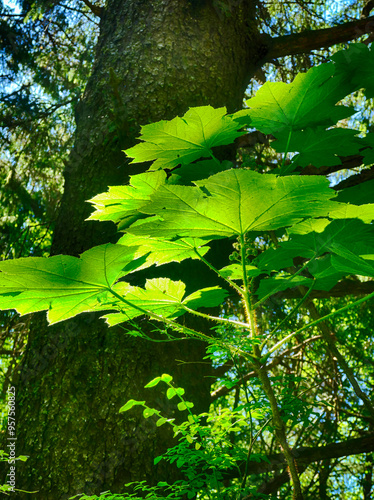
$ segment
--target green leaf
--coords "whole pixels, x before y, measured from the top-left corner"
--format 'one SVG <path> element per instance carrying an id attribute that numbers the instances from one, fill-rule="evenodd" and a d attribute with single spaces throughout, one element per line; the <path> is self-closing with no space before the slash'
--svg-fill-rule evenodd
<path id="1" fill-rule="evenodd" d="M 196 181 L 197 187 L 181 186 L 162 186 L 152 197 L 152 201 L 141 210 L 148 214 L 157 216 L 131 226 L 128 231 L 134 234 L 171 238 L 175 237 L 220 238 L 242 235 L 250 231 L 272 230 L 294 224 L 306 217 L 326 216 L 329 210 L 337 208 L 337 204 L 329 201 L 334 195 L 326 179 L 304 176 L 292 176 L 281 178 L 268 174 L 260 174 L 247 170 L 235 169 L 213 175 L 208 180 Z"/>
<path id="2" fill-rule="evenodd" d="M 167 374 L 162 374 L 161 376 L 161 380 L 166 383 L 170 383 L 173 379 L 173 377 L 171 375 Z"/>
<path id="3" fill-rule="evenodd" d="M 343 247 L 336 245 L 335 248 L 335 255 L 333 255 L 331 261 L 332 265 L 336 270 L 345 274 L 355 274 L 370 277 L 374 277 L 374 262 L 369 262 Z M 374 250 L 370 256 L 372 257 L 374 254 Z"/>
<path id="4" fill-rule="evenodd" d="M 161 456 L 159 456 L 155 458 L 154 461 L 154 465 L 156 465 L 164 458 Z M 158 485 L 160 485 L 159 482 Z"/>
<path id="5" fill-rule="evenodd" d="M 274 82 L 267 82 L 257 91 L 256 96 L 246 101 L 247 106 L 251 109 L 239 111 L 235 116 L 239 118 L 248 115 L 252 121 L 251 125 L 264 133 L 276 135 L 280 131 L 298 130 L 308 127 L 314 127 L 319 125 L 328 126 L 334 125 L 338 121 L 351 115 L 355 109 L 342 106 L 335 106 L 335 104 L 352 91 L 346 86 L 344 76 L 334 76 L 335 67 L 332 62 L 311 68 L 307 73 L 299 73 L 292 83 Z"/>
<path id="6" fill-rule="evenodd" d="M 3 484 L 5 485 L 0 485 L 0 491 L 6 492 L 8 491 L 12 491 L 13 493 L 14 489 L 14 487 L 9 484 Z"/>
<path id="7" fill-rule="evenodd" d="M 349 204 L 339 204 L 336 209 L 331 210 L 329 213 L 329 217 L 333 219 L 359 219 L 366 223 L 369 223 L 374 220 L 374 204 L 370 203 L 357 206 Z"/>
<path id="8" fill-rule="evenodd" d="M 340 156 L 346 156 L 358 153 L 360 145 L 357 135 L 360 131 L 338 128 L 327 130 L 321 127 L 315 128 L 308 128 L 302 131 L 294 131 L 288 143 L 289 131 L 284 131 L 276 134 L 277 140 L 272 142 L 271 145 L 277 152 L 298 152 L 299 154 L 292 158 L 292 163 L 294 167 L 299 166 L 304 167 L 310 164 L 316 167 L 327 166 L 332 166 L 341 164 Z"/>
<path id="9" fill-rule="evenodd" d="M 168 420 L 167 418 L 163 417 L 159 418 L 156 422 L 156 426 L 159 427 L 166 423 Z"/>
<path id="10" fill-rule="evenodd" d="M 195 405 L 191 402 L 185 401 L 181 402 L 177 405 L 179 411 L 183 411 L 189 408 L 191 408 Z"/>
<path id="11" fill-rule="evenodd" d="M 119 277 L 124 276 L 140 267 L 144 264 L 144 258 L 136 259 L 135 254 L 136 248 L 129 248 L 119 245 L 105 244 L 91 249 L 83 253 L 80 258 L 62 255 L 45 258 L 35 257 L 4 261 L 0 263 L 0 309 L 15 309 L 21 314 L 31 313 L 36 311 L 49 310 L 47 315 L 49 323 L 56 323 L 67 319 L 83 312 L 99 311 L 119 308 L 118 300 L 109 291 Z M 129 288 L 129 284 L 122 282 L 123 289 Z"/>
<path id="12" fill-rule="evenodd" d="M 281 242 L 278 248 L 265 250 L 255 261 L 259 268 L 269 272 L 288 268 L 294 264 L 293 259 L 299 257 L 306 259 L 315 259 L 307 266 L 308 272 L 316 279 L 314 289 L 329 290 L 343 275 L 358 274 L 366 276 L 373 276 L 373 267 L 371 261 L 374 250 L 374 229 L 372 225 L 353 220 L 336 220 L 329 223 L 322 232 L 309 232 L 305 234 L 298 234 L 292 235 L 289 241 Z M 260 286 L 260 293 L 261 297 L 268 293 L 277 280 L 285 280 L 282 276 L 264 280 Z M 296 277 L 288 281 L 291 283 Z M 308 281 L 302 284 L 308 285 Z M 279 287 L 276 291 L 282 290 Z"/>
<path id="13" fill-rule="evenodd" d="M 145 401 L 139 401 L 131 399 L 125 405 L 120 408 L 119 413 L 125 412 L 129 410 L 133 407 L 139 405 L 144 405 L 145 403 Z"/>
<path id="14" fill-rule="evenodd" d="M 173 387 L 169 387 L 167 391 L 167 397 L 168 399 L 172 399 L 177 393 L 176 389 Z"/>
<path id="15" fill-rule="evenodd" d="M 161 377 L 157 377 L 155 378 L 151 381 L 145 385 L 145 388 L 150 388 L 154 387 L 161 381 Z"/>
<path id="16" fill-rule="evenodd" d="M 110 326 L 125 322 L 132 318 L 142 315 L 144 311 L 148 311 L 158 316 L 160 322 L 165 318 L 176 318 L 185 313 L 184 305 L 194 309 L 201 307 L 208 307 L 220 305 L 226 296 L 226 292 L 216 287 L 200 290 L 183 299 L 185 292 L 185 284 L 180 281 L 173 281 L 167 278 L 155 278 L 146 281 L 145 288 L 125 286 L 124 292 L 122 292 L 123 283 L 116 284 L 112 289 L 121 295 L 125 295 L 127 303 L 121 305 L 121 313 L 111 313 L 104 316 Z"/>
<path id="17" fill-rule="evenodd" d="M 154 278 L 156 279 L 147 280 L 144 289 L 140 287 L 127 287 L 123 290 L 123 283 L 116 284 L 113 288 L 119 295 L 125 296 L 127 303 L 121 305 L 121 313 L 113 313 L 103 316 L 110 326 L 125 322 L 133 318 L 143 315 L 148 311 L 158 316 L 161 322 L 164 317 L 171 318 L 176 318 L 185 312 L 182 306 L 182 301 L 185 291 L 185 284 L 181 281 L 176 282 L 166 278 Z"/>
<path id="18" fill-rule="evenodd" d="M 126 154 L 135 159 L 130 163 L 139 163 L 155 160 L 152 166 L 153 170 L 159 169 L 172 168 L 180 164 L 184 165 L 192 162 L 202 157 L 211 157 L 211 147 L 230 144 L 245 132 L 237 132 L 242 126 L 230 115 L 226 115 L 226 107 L 215 109 L 210 106 L 203 106 L 189 109 L 182 118 L 177 117 L 169 121 L 161 121 L 144 126 L 140 129 L 142 134 L 140 138 L 143 142 L 125 151 Z"/>
<path id="19" fill-rule="evenodd" d="M 344 78 L 352 83 L 352 87 L 351 91 L 357 90 L 363 88 L 367 89 L 365 93 L 367 98 L 374 97 L 374 88 L 373 75 L 374 59 L 373 44 L 370 49 L 367 45 L 361 43 L 355 43 L 350 45 L 347 49 L 338 52 L 332 55 L 331 59 L 336 63 L 337 69 L 336 73 L 343 76 Z"/>
<path id="20" fill-rule="evenodd" d="M 293 234 L 289 241 L 280 242 L 278 249 L 269 249 L 263 252 L 255 261 L 259 268 L 263 270 L 270 271 L 282 269 L 292 266 L 294 257 L 302 257 L 308 259 L 320 256 L 329 251 L 334 253 L 340 248 L 346 248 L 356 255 L 370 254 L 374 248 L 374 231 L 372 226 L 355 220 L 336 220 L 329 223 L 322 232 L 309 232 L 306 234 Z"/>
<path id="21" fill-rule="evenodd" d="M 370 203 L 373 199 L 374 187 L 374 179 L 364 182 L 359 184 L 355 186 L 344 189 L 338 192 L 337 201 L 345 203 L 351 203 L 355 205 L 362 205 Z M 374 164 L 374 158 L 373 161 Z"/>
<path id="22" fill-rule="evenodd" d="M 360 139 L 362 149 L 360 152 L 363 156 L 363 163 L 366 165 L 370 165 L 374 163 L 374 133 L 370 133 L 365 136 L 365 137 Z"/>
<path id="23" fill-rule="evenodd" d="M 219 271 L 222 276 L 229 279 L 234 280 L 243 280 L 243 270 L 241 265 L 237 264 L 230 264 Z M 262 271 L 256 267 L 252 265 L 246 265 L 246 269 L 247 277 L 255 277 L 261 274 Z"/>
<path id="24" fill-rule="evenodd" d="M 87 220 L 96 220 L 105 221 L 110 220 L 118 224 L 119 230 L 123 230 L 130 225 L 141 216 L 139 212 L 144 205 L 150 200 L 150 195 L 166 182 L 166 175 L 163 170 L 158 172 L 148 172 L 136 175 L 130 177 L 130 185 L 109 187 L 109 191 L 99 194 L 88 201 L 93 204 L 95 211 L 89 216 Z"/>
<path id="25" fill-rule="evenodd" d="M 176 392 L 179 396 L 183 396 L 185 394 L 185 390 L 182 388 L 179 387 L 175 388 Z"/>
<path id="26" fill-rule="evenodd" d="M 188 258 L 194 259 L 198 259 L 197 250 L 200 256 L 204 256 L 209 250 L 209 247 L 205 246 L 208 241 L 196 238 L 185 238 L 171 241 L 165 239 L 144 237 L 127 233 L 116 243 L 126 246 L 132 246 L 139 245 L 135 253 L 135 259 L 146 255 L 146 262 L 143 267 L 147 267 L 154 264 L 159 265 L 172 262 L 180 262 Z"/>
<path id="27" fill-rule="evenodd" d="M 155 414 L 157 414 L 157 410 L 156 410 L 152 408 L 148 408 L 148 407 L 143 410 L 143 417 L 147 419 Z"/>
<path id="28" fill-rule="evenodd" d="M 221 304 L 227 296 L 227 292 L 219 287 L 217 286 L 215 287 L 211 287 L 199 290 L 193 293 L 187 297 L 183 300 L 183 304 L 191 309 L 195 310 L 201 307 L 214 307 Z"/>
<path id="29" fill-rule="evenodd" d="M 260 299 L 264 297 L 270 293 L 274 294 L 287 289 L 296 287 L 302 285 L 308 287 L 313 283 L 313 279 L 298 275 L 296 276 L 284 274 L 274 277 L 267 278 L 262 280 L 261 281 L 256 293 Z"/>
<path id="30" fill-rule="evenodd" d="M 324 231 L 324 230 L 331 221 L 326 218 L 321 218 L 319 219 L 308 219 L 294 225 L 287 229 L 287 234 L 306 234 L 311 232 L 315 232 L 319 233 Z"/>
<path id="31" fill-rule="evenodd" d="M 167 391 L 167 398 L 170 399 L 171 399 L 176 395 L 182 396 L 185 392 L 183 388 L 173 387 L 169 387 Z"/>
<path id="32" fill-rule="evenodd" d="M 191 185 L 194 181 L 204 179 L 219 172 L 233 168 L 232 162 L 228 161 L 220 162 L 216 160 L 204 160 L 193 163 L 194 164 L 183 165 L 173 169 L 171 177 L 168 180 L 167 184 Z M 171 179 L 174 182 L 170 182 Z"/>

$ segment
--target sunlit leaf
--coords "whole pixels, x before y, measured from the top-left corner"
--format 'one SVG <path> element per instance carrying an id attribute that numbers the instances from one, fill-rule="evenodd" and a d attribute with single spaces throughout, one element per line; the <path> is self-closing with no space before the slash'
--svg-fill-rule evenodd
<path id="1" fill-rule="evenodd" d="M 208 179 L 196 182 L 196 187 L 184 186 L 162 186 L 152 197 L 152 201 L 143 208 L 143 212 L 157 217 L 144 220 L 140 223 L 135 223 L 128 229 L 130 233 L 153 237 L 187 237 L 210 238 L 238 236 L 250 231 L 272 230 L 294 224 L 306 217 L 311 217 L 327 215 L 328 211 L 337 208 L 337 204 L 328 200 L 334 196 L 333 190 L 329 189 L 327 180 L 310 176 L 293 176 L 278 178 L 273 175 L 261 174 L 247 170 L 231 170 L 216 174 Z"/>
<path id="2" fill-rule="evenodd" d="M 354 112 L 353 108 L 335 105 L 352 90 L 345 85 L 345 80 L 343 76 L 334 76 L 335 68 L 333 62 L 310 68 L 307 73 L 299 73 L 291 83 L 275 82 L 267 82 L 257 91 L 256 96 L 245 102 L 250 109 L 239 112 L 236 117 L 247 115 L 252 119 L 251 126 L 255 127 L 263 133 L 276 135 L 279 131 L 289 131 L 299 130 L 305 127 L 314 127 L 318 125 L 329 126 L 334 125 L 337 121 L 349 116 Z"/>
<path id="3" fill-rule="evenodd" d="M 161 377 L 157 377 L 155 378 L 151 381 L 145 385 L 145 388 L 149 388 L 154 387 L 161 381 Z"/>
<path id="4" fill-rule="evenodd" d="M 135 406 L 141 405 L 142 407 L 145 403 L 145 401 L 139 401 L 131 399 L 125 405 L 120 408 L 119 413 L 125 412 L 129 410 Z"/>
<path id="5" fill-rule="evenodd" d="M 228 293 L 218 287 L 213 287 L 197 291 L 184 298 L 185 292 L 185 284 L 180 281 L 173 281 L 168 278 L 156 278 L 146 281 L 145 288 L 136 287 L 126 288 L 126 303 L 121 306 L 122 313 L 111 313 L 105 316 L 107 323 L 111 326 L 128 321 L 128 320 L 141 315 L 147 311 L 158 317 L 154 318 L 162 321 L 162 318 L 176 318 L 185 313 L 184 305 L 192 309 L 197 309 L 201 307 L 213 307 L 221 304 Z M 121 289 L 123 283 L 119 283 L 113 287 L 120 295 L 124 295 Z"/>
<path id="6" fill-rule="evenodd" d="M 108 191 L 97 195 L 88 201 L 94 205 L 95 210 L 86 220 L 98 220 L 105 221 L 110 220 L 118 224 L 120 230 L 125 228 L 139 218 L 139 212 L 144 205 L 150 200 L 150 195 L 166 182 L 166 175 L 164 171 L 157 172 L 148 172 L 130 177 L 130 185 L 109 187 Z"/>
<path id="7" fill-rule="evenodd" d="M 20 314 L 24 314 L 48 309 L 48 319 L 50 323 L 55 323 L 69 318 L 83 312 L 100 311 L 116 308 L 117 300 L 109 291 L 119 277 L 125 276 L 144 264 L 144 258 L 136 260 L 135 255 L 136 248 L 109 244 L 105 244 L 91 249 L 83 253 L 80 258 L 62 255 L 45 258 L 36 257 L 4 261 L 0 263 L 0 308 L 5 309 L 16 309 Z"/>
<path id="8" fill-rule="evenodd" d="M 140 138 L 143 142 L 125 151 L 127 155 L 135 159 L 130 163 L 136 163 L 155 160 L 152 166 L 154 170 L 162 168 L 172 168 L 180 164 L 184 165 L 192 162 L 202 157 L 210 157 L 212 147 L 231 143 L 245 132 L 237 132 L 243 126 L 233 119 L 232 115 L 226 115 L 226 107 L 215 109 L 210 106 L 203 106 L 189 109 L 182 118 L 177 117 L 169 121 L 161 121 L 144 126 L 140 129 L 142 134 Z"/>
<path id="9" fill-rule="evenodd" d="M 118 242 L 119 245 L 132 246 L 138 245 L 135 254 L 136 257 L 146 256 L 146 266 L 154 264 L 159 265 L 172 262 L 180 262 L 188 258 L 195 259 L 199 258 L 196 252 L 197 249 L 200 256 L 204 256 L 209 250 L 209 246 L 204 246 L 208 241 L 196 238 L 186 238 L 174 240 L 167 240 L 159 238 L 154 238 L 126 233 Z"/>

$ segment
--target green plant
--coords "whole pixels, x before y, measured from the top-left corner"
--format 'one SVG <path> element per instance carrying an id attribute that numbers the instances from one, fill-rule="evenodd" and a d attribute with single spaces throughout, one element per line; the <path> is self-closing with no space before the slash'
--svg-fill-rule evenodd
<path id="1" fill-rule="evenodd" d="M 105 244 L 86 251 L 80 257 L 62 256 L 5 261 L 0 264 L 0 308 L 14 309 L 23 314 L 47 309 L 49 323 L 62 321 L 84 312 L 102 311 L 109 326 L 128 323 L 127 334 L 144 336 L 134 319 L 144 315 L 161 323 L 160 332 L 173 339 L 175 334 L 197 338 L 207 343 L 209 355 L 213 357 L 220 352 L 235 364 L 238 357 L 244 358 L 255 374 L 266 397 L 253 412 L 248 391 L 246 404 L 224 412 L 215 428 L 201 425 L 202 415 L 193 415 L 189 401 L 183 400 L 183 389 L 172 386 L 170 376 L 162 375 L 147 385 L 152 386 L 163 380 L 168 386 L 167 397 L 180 397 L 179 410 L 189 411 L 188 420 L 178 425 L 144 402 L 130 400 L 121 410 L 126 411 L 137 405 L 144 407 L 144 418 L 157 417 L 157 426 L 168 422 L 181 438 L 181 442 L 162 457 L 183 469 L 188 480 L 169 485 L 161 481 L 156 487 L 136 482 L 134 496 L 140 491 L 149 498 L 172 498 L 186 494 L 223 498 L 224 474 L 236 468 L 238 480 L 225 494 L 249 493 L 247 463 L 257 458 L 252 448 L 256 437 L 266 428 L 276 439 L 286 460 L 295 499 L 303 498 L 299 474 L 288 436 L 288 428 L 302 421 L 310 410 L 292 396 L 292 391 L 278 390 L 277 380 L 269 375 L 269 364 L 293 338 L 301 338 L 317 324 L 321 327 L 322 336 L 363 406 L 368 418 L 374 419 L 373 405 L 357 381 L 354 373 L 330 335 L 326 322 L 373 298 L 372 293 L 326 314 L 320 315 L 310 297 L 312 290 L 329 290 L 347 276 L 374 277 L 374 209 L 370 187 L 364 185 L 357 203 L 355 190 L 337 195 L 323 176 L 289 175 L 311 164 L 317 167 L 340 162 L 340 156 L 361 153 L 364 165 L 373 164 L 373 133 L 362 137 L 359 131 L 341 128 L 337 122 L 352 115 L 355 109 L 336 103 L 363 86 L 369 99 L 374 95 L 370 66 L 374 53 L 364 45 L 358 44 L 334 55 L 334 62 L 323 64 L 297 76 L 291 84 L 267 82 L 247 104 L 247 109 L 228 115 L 225 108 L 215 109 L 209 106 L 190 109 L 184 116 L 144 126 L 140 143 L 127 151 L 133 162 L 153 161 L 149 171 L 131 177 L 130 185 L 114 187 L 90 200 L 95 208 L 90 220 L 113 220 L 124 234 L 117 244 Z M 213 148 L 230 144 L 245 132 L 248 125 L 275 137 L 271 145 L 283 158 L 278 168 L 262 174 L 216 158 Z M 130 285 L 128 278 L 137 271 L 189 258 L 198 259 L 217 275 L 225 287 L 214 286 L 197 289 L 186 296 L 184 283 L 164 277 L 148 279 L 144 287 Z M 274 294 L 292 288 L 299 290 L 300 300 L 273 329 L 262 331 L 259 327 L 258 312 Z M 220 269 L 214 268 L 207 255 L 212 241 L 227 238 L 233 241 L 232 263 Z M 210 320 L 215 327 L 208 333 L 182 325 L 177 318 L 186 313 Z M 229 300 L 236 300 L 237 316 L 210 315 L 199 309 L 220 306 Z M 230 447 L 226 433 L 247 427 L 249 446 Z M 307 305 L 311 320 L 297 327 L 296 319 Z M 302 379 L 288 377 L 287 384 L 299 384 Z"/>

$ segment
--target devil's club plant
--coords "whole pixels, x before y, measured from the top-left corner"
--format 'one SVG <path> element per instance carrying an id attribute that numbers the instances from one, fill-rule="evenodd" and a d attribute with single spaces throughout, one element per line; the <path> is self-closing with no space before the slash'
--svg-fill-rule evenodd
<path id="1" fill-rule="evenodd" d="M 86 251 L 79 258 L 61 255 L 48 258 L 27 258 L 1 262 L 0 267 L 0 308 L 15 309 L 21 314 L 46 310 L 50 324 L 62 321 L 84 312 L 105 311 L 104 318 L 109 326 L 130 322 L 129 335 L 143 335 L 134 319 L 143 315 L 160 322 L 165 334 L 171 336 L 174 331 L 206 341 L 210 353 L 224 352 L 242 356 L 250 363 L 268 400 L 257 407 L 241 406 L 208 432 L 199 422 L 202 417 L 192 414 L 190 402 L 183 400 L 183 389 L 174 387 L 166 374 L 156 380 L 168 383 L 168 397 L 180 397 L 179 409 L 190 411 L 186 422 L 178 426 L 145 403 L 132 400 L 123 407 L 123 411 L 142 404 L 145 418 L 157 418 L 157 425 L 170 423 L 182 438 L 181 444 L 166 453 L 165 459 L 174 462 L 188 474 L 189 497 L 210 490 L 210 497 L 222 495 L 224 471 L 237 468 L 240 479 L 235 491 L 249 492 L 245 462 L 255 457 L 252 451 L 255 424 L 260 431 L 265 427 L 273 433 L 286 459 L 295 499 L 302 499 L 299 473 L 288 438 L 287 424 L 293 411 L 286 397 L 280 401 L 268 368 L 270 362 L 295 335 L 306 334 L 310 328 L 374 297 L 372 293 L 320 318 L 308 297 L 312 290 L 329 290 L 348 275 L 374 278 L 374 207 L 370 183 L 361 185 L 360 201 L 354 188 L 337 195 L 326 177 L 302 175 L 304 167 L 311 164 L 316 167 L 340 164 L 340 156 L 361 154 L 364 166 L 373 163 L 373 133 L 363 137 L 358 130 L 342 128 L 338 122 L 352 115 L 356 110 L 339 103 L 344 97 L 361 88 L 367 89 L 366 96 L 372 97 L 373 72 L 368 70 L 373 52 L 364 45 L 357 44 L 347 50 L 337 53 L 330 62 L 298 75 L 292 83 L 267 83 L 246 103 L 247 108 L 234 114 L 208 106 L 192 108 L 183 116 L 142 127 L 141 142 L 125 152 L 136 162 L 153 162 L 145 173 L 132 176 L 128 186 L 116 186 L 90 200 L 95 209 L 89 219 L 114 221 L 123 234 L 117 244 L 105 244 Z M 214 147 L 227 145 L 247 132 L 248 126 L 271 136 L 271 146 L 284 157 L 277 168 L 263 174 L 215 157 Z M 164 277 L 148 279 L 144 287 L 131 285 L 131 276 L 140 270 L 186 259 L 197 259 L 214 271 L 228 286 L 197 289 L 187 295 L 184 283 Z M 273 294 L 292 288 L 298 289 L 300 301 L 273 331 L 258 331 L 257 311 Z M 373 406 L 361 389 L 352 371 L 323 327 L 322 334 L 370 416 L 374 418 Z M 233 243 L 232 264 L 217 270 L 209 260 L 210 242 L 229 238 Z M 230 422 L 236 427 L 251 426 L 251 444 L 246 452 L 231 449 L 226 433 L 233 432 Z M 200 308 L 219 307 L 235 293 L 242 306 L 241 318 L 208 315 Z M 211 334 L 181 325 L 177 318 L 186 313 L 213 320 Z M 138 483 L 134 488 L 155 498 L 168 496 L 169 485 L 161 482 L 157 488 Z M 298 329 L 291 324 L 301 306 L 308 303 L 312 311 L 310 322 Z M 215 431 L 221 439 L 221 461 L 211 450 Z M 183 495 L 187 490 L 182 483 L 174 486 L 171 495 Z M 250 256 L 254 243 L 261 251 Z"/>

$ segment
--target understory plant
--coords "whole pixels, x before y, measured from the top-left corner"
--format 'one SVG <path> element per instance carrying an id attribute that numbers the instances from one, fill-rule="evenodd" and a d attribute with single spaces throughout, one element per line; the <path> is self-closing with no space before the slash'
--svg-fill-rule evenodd
<path id="1" fill-rule="evenodd" d="M 374 420 L 373 405 L 331 334 L 329 323 L 374 297 L 374 292 L 321 314 L 312 300 L 313 293 L 328 291 L 348 279 L 367 281 L 374 278 L 373 186 L 371 182 L 337 192 L 324 175 L 303 175 L 304 168 L 340 165 L 342 157 L 360 154 L 363 168 L 374 163 L 374 134 L 344 127 L 355 109 L 340 102 L 351 94 L 362 89 L 368 99 L 374 97 L 373 51 L 365 45 L 355 44 L 334 55 L 333 60 L 298 75 L 292 83 L 266 83 L 246 103 L 246 108 L 233 114 L 207 106 L 191 108 L 184 116 L 143 126 L 140 143 L 125 152 L 136 163 L 152 162 L 147 172 L 131 176 L 129 185 L 112 187 L 90 200 L 95 210 L 89 219 L 115 222 L 122 234 L 117 243 L 97 246 L 76 257 L 61 255 L 48 258 L 24 258 L 0 262 L 0 309 L 16 309 L 21 315 L 46 310 L 50 324 L 66 320 L 78 314 L 101 311 L 109 328 L 123 323 L 126 334 L 147 337 L 136 318 L 146 317 L 159 324 L 159 332 L 168 339 L 195 338 L 207 343 L 207 357 L 217 364 L 230 360 L 233 374 L 237 360 L 244 360 L 253 373 L 253 384 L 250 388 L 239 375 L 226 381 L 229 387 L 244 384 L 245 401 L 234 400 L 232 407 L 206 414 L 196 415 L 182 388 L 175 386 L 170 375 L 162 374 L 145 386 L 151 388 L 163 382 L 167 387 L 167 398 L 179 400 L 177 408 L 187 416 L 180 424 L 143 401 L 130 400 L 121 408 L 122 413 L 140 405 L 145 418 L 156 419 L 156 426 L 171 425 L 177 444 L 154 462 L 164 460 L 181 468 L 184 478 L 171 485 L 161 479 L 157 485 L 147 485 L 143 480 L 126 486 L 134 491 L 121 495 L 103 493 L 99 498 L 194 498 L 238 498 L 242 496 L 269 498 L 250 483 L 251 464 L 267 458 L 255 452 L 257 439 L 275 439 L 290 478 L 293 499 L 303 499 L 301 469 L 294 454 L 290 430 L 308 419 L 315 409 L 287 391 L 289 383 L 302 388 L 302 378 L 288 376 L 286 385 L 271 374 L 271 368 L 296 339 L 303 344 L 318 325 L 321 337 L 362 406 L 362 411 L 370 421 Z M 179 263 L 187 258 L 200 261 L 218 278 L 214 284 L 186 293 L 186 283 L 166 277 L 148 278 L 144 286 L 132 285 L 137 272 L 170 263 Z M 216 152 L 248 133 L 248 129 L 255 129 L 268 136 L 276 161 L 258 173 L 251 161 L 240 163 L 219 160 Z M 262 326 L 261 315 L 269 301 L 292 289 L 296 302 L 272 328 Z M 227 239 L 233 246 L 226 265 L 216 268 L 210 259 L 211 243 Z M 210 330 L 193 328 L 179 319 L 186 314 L 209 321 Z M 216 308 L 216 314 L 208 314 L 208 309 Z M 235 444 L 234 434 L 242 436 Z"/>

